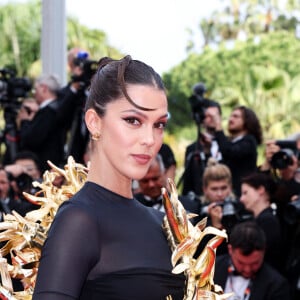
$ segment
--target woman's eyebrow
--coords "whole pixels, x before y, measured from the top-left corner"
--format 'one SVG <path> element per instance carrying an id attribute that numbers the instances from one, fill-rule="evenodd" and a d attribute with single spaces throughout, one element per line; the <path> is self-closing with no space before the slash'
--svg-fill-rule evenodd
<path id="1" fill-rule="evenodd" d="M 147 114 L 143 113 L 141 110 L 133 109 L 130 109 L 122 111 L 122 113 L 135 113 L 145 118 L 148 118 Z M 158 118 L 159 119 L 167 118 L 169 117 L 169 113 L 167 113 L 163 115 Z"/>

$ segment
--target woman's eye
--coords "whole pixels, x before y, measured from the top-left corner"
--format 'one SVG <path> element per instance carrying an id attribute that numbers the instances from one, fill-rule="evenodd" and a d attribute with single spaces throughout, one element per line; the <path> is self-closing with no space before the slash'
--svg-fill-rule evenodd
<path id="1" fill-rule="evenodd" d="M 126 118 L 124 119 L 128 124 L 135 125 L 139 125 L 140 123 L 140 122 L 137 118 L 131 117 L 130 118 Z"/>
<path id="2" fill-rule="evenodd" d="M 165 129 L 167 124 L 166 122 L 159 122 L 155 124 L 155 128 L 161 129 Z"/>

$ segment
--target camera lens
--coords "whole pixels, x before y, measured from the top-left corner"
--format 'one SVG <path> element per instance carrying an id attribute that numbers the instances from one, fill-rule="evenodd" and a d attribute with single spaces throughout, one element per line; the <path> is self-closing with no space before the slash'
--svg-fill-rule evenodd
<path id="1" fill-rule="evenodd" d="M 283 149 L 279 151 L 273 154 L 273 155 L 270 162 L 272 167 L 278 169 L 284 169 L 293 164 L 293 160 L 292 158 L 294 154 L 294 152 L 290 149 Z"/>

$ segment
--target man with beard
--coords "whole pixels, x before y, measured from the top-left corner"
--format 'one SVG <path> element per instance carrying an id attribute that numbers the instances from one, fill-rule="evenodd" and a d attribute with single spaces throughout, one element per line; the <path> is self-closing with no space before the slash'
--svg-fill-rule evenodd
<path id="1" fill-rule="evenodd" d="M 240 196 L 241 192 L 241 178 L 257 170 L 257 147 L 262 141 L 262 129 L 259 120 L 254 111 L 244 106 L 239 106 L 234 108 L 228 120 L 228 128 L 229 137 L 226 136 L 223 130 L 221 116 L 218 110 L 214 109 L 211 113 L 212 126 L 215 128 L 215 132 L 214 137 L 218 144 L 222 156 L 222 160 L 230 169 L 232 174 L 233 188 L 235 195 Z"/>

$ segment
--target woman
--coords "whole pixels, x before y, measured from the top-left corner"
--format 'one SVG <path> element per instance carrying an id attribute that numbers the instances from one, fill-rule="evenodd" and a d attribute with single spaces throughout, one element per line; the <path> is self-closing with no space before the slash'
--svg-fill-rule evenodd
<path id="1" fill-rule="evenodd" d="M 240 200 L 244 205 L 246 209 L 253 213 L 253 216 L 257 224 L 262 228 L 265 233 L 266 237 L 267 246 L 265 255 L 266 261 L 276 268 L 280 270 L 282 257 L 281 257 L 280 253 L 282 245 L 282 239 L 280 223 L 271 205 L 276 188 L 276 184 L 269 175 L 261 173 L 253 173 L 242 179 L 242 187 L 241 185 L 242 194 Z"/>
<path id="2" fill-rule="evenodd" d="M 90 94 L 86 106 L 85 120 L 92 139 L 90 158 L 90 167 L 87 181 L 83 187 L 73 198 L 62 205 L 53 222 L 43 249 L 33 300 L 61 300 L 78 299 L 82 300 L 103 299 L 164 299 L 170 294 L 173 299 L 182 299 L 184 292 L 184 277 L 172 274 L 171 253 L 162 228 L 163 213 L 145 206 L 132 198 L 132 179 L 139 180 L 146 174 L 152 160 L 161 147 L 164 129 L 168 118 L 168 108 L 165 90 L 161 78 L 150 66 L 127 56 L 120 60 L 104 58 L 99 61 L 99 67 L 91 82 Z"/>

